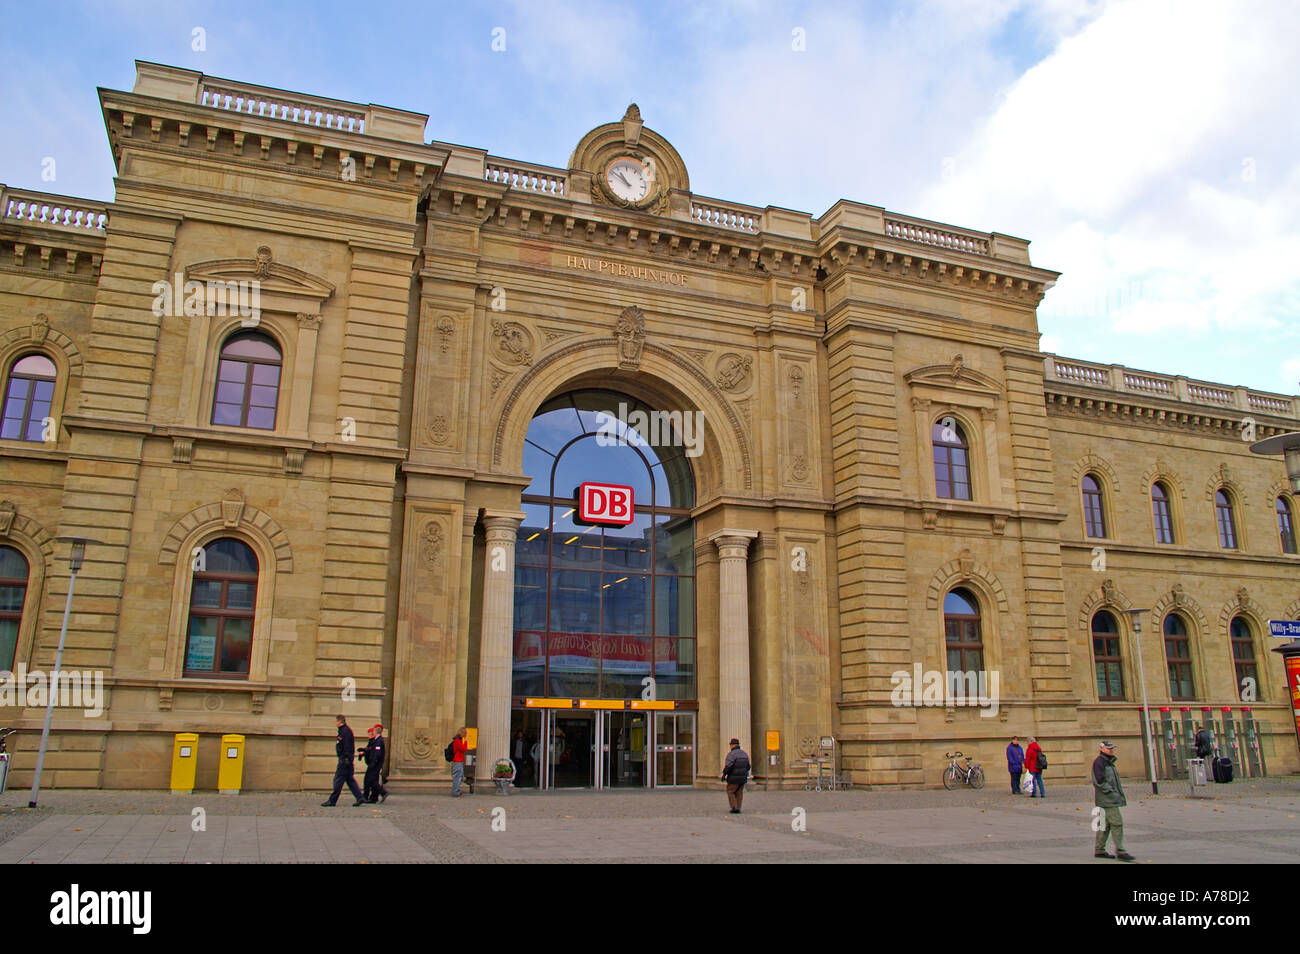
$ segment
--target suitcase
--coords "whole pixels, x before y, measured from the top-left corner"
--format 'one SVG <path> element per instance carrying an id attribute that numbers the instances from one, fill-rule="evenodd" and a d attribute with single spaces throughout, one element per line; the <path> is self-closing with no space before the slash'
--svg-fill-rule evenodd
<path id="1" fill-rule="evenodd" d="M 1213 778 L 1216 783 L 1228 783 L 1232 781 L 1233 775 L 1233 771 L 1232 760 L 1226 756 L 1213 759 L 1212 768 Z"/>

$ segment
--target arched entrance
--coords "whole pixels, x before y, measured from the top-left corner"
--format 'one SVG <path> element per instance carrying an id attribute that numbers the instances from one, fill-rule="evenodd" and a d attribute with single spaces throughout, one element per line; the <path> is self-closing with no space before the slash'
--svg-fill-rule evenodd
<path id="1" fill-rule="evenodd" d="M 523 454 L 524 472 L 533 479 L 520 501 L 525 517 L 516 533 L 510 747 L 520 787 L 661 787 L 693 784 L 697 701 L 694 530 L 690 509 L 694 503 L 693 455 L 699 453 L 694 419 L 659 411 L 630 396 L 607 390 L 585 389 L 562 394 L 541 405 L 529 424 Z M 632 505 L 626 516 L 583 515 L 578 488 L 589 481 L 631 489 Z"/>

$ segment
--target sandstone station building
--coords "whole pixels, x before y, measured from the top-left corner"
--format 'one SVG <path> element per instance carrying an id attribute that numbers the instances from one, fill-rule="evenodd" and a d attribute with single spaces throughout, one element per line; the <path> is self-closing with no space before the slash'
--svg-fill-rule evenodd
<path id="1" fill-rule="evenodd" d="M 450 778 L 442 749 L 459 725 L 476 729 L 479 775 L 498 757 L 516 757 L 521 787 L 714 785 L 729 737 L 742 738 L 761 782 L 801 786 L 820 739 L 834 737 L 841 772 L 859 786 L 935 786 L 954 747 L 997 769 L 1009 735 L 1038 736 L 1057 776 L 1081 777 L 1100 737 L 1119 738 L 1126 773 L 1141 772 L 1141 683 L 1155 711 L 1253 720 L 1251 740 L 1275 774 L 1300 768 L 1283 670 L 1266 621 L 1300 618 L 1296 512 L 1281 459 L 1252 456 L 1244 438 L 1300 429 L 1298 397 L 1041 354 L 1035 310 L 1059 273 L 1031 264 L 1027 240 L 925 221 L 844 199 L 820 216 L 694 195 L 686 159 L 632 109 L 581 135 L 565 168 L 544 167 L 426 138 L 427 115 L 276 90 L 140 61 L 132 91 L 98 91 L 117 176 L 111 204 L 5 187 L 0 202 L 0 668 L 52 669 L 69 582 L 68 536 L 92 538 L 73 596 L 63 669 L 103 674 L 103 712 L 56 708 L 45 787 L 167 788 L 174 733 L 201 733 L 199 788 L 214 788 L 219 735 L 247 736 L 247 789 L 322 788 L 334 769 L 334 713 L 390 727 L 393 790 L 436 791 Z M 997 676 L 997 706 L 897 703 L 897 675 L 952 670 Z M 11 787 L 30 783 L 44 708 L 10 696 L 0 720 L 16 728 Z M 1143 608 L 1140 671 L 1128 609 Z"/>

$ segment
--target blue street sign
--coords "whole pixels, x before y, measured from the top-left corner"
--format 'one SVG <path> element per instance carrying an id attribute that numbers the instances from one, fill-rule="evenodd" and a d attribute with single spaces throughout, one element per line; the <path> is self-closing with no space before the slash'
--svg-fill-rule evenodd
<path id="1" fill-rule="evenodd" d="M 1269 627 L 1271 635 L 1275 637 L 1290 638 L 1300 638 L 1300 621 L 1288 620 L 1269 620 Z"/>

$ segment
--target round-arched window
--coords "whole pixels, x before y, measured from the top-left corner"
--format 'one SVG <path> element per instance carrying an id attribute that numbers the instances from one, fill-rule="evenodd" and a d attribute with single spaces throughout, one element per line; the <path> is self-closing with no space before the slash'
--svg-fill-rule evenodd
<path id="1" fill-rule="evenodd" d="M 943 605 L 947 662 L 948 672 L 978 672 L 984 670 L 979 605 L 973 594 L 968 589 L 958 588 L 949 592 L 945 597 Z"/>
<path id="2" fill-rule="evenodd" d="M 195 559 L 184 667 L 186 676 L 231 677 L 248 677 L 258 576 L 258 562 L 254 551 L 242 541 L 231 538 L 221 538 L 210 542 L 198 550 Z"/>
<path id="3" fill-rule="evenodd" d="M 33 353 L 21 357 L 10 367 L 5 394 L 0 435 L 3 439 L 41 442 L 45 440 L 45 421 L 50 418 L 57 375 L 57 370 L 52 360 L 43 354 Z"/>
<path id="4" fill-rule="evenodd" d="M 25 596 L 28 582 L 29 567 L 25 558 L 16 548 L 0 545 L 0 666 L 9 671 L 13 670 Z"/>
<path id="5" fill-rule="evenodd" d="M 1123 700 L 1124 696 L 1119 628 L 1115 616 L 1107 610 L 1095 612 L 1091 622 L 1096 683 L 1099 700 Z"/>
<path id="6" fill-rule="evenodd" d="M 273 430 L 275 425 L 282 359 L 280 349 L 270 337 L 260 332 L 248 331 L 236 333 L 227 339 L 221 350 L 211 423 L 226 426 Z"/>
<path id="7" fill-rule="evenodd" d="M 946 417 L 934 423 L 932 430 L 932 437 L 936 490 L 938 498 L 972 500 L 969 460 L 969 445 L 960 424 L 950 417 Z"/>
<path id="8" fill-rule="evenodd" d="M 526 436 L 522 467 L 532 479 L 521 500 L 526 517 L 519 529 L 516 552 L 515 637 L 512 686 L 514 696 L 638 698 L 649 684 L 658 699 L 694 699 L 696 650 L 693 523 L 694 484 L 690 462 L 701 438 L 694 415 L 657 411 L 632 398 L 608 391 L 582 390 L 549 400 L 536 412 Z M 584 481 L 631 486 L 634 506 L 630 525 L 585 524 L 578 519 L 577 489 Z"/>
<path id="9" fill-rule="evenodd" d="M 1165 643 L 1167 668 L 1171 699 L 1180 700 L 1189 700 L 1194 698 L 1194 688 L 1191 663 L 1190 642 L 1187 627 L 1180 615 L 1171 612 L 1165 617 L 1163 628 Z"/>

